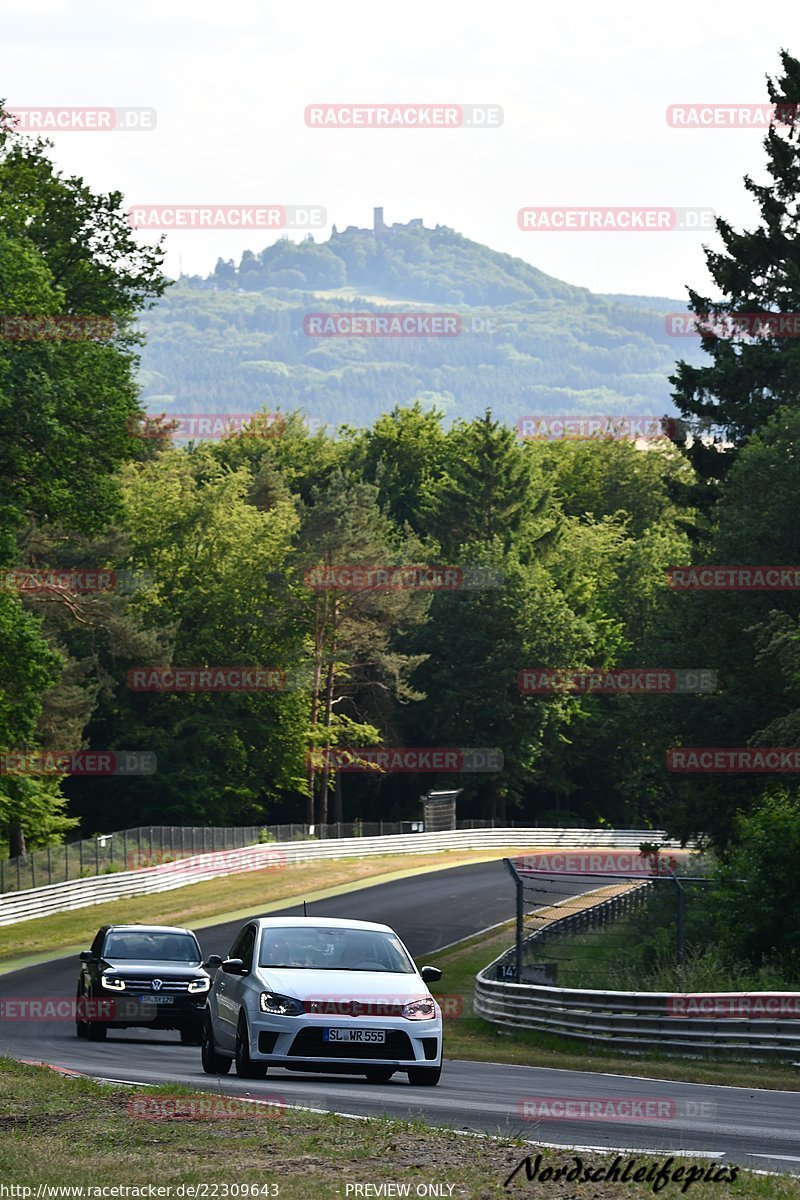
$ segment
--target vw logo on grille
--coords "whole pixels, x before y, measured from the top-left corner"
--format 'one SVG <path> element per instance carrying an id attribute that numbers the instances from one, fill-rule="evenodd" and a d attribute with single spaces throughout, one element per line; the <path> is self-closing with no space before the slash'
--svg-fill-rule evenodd
<path id="1" fill-rule="evenodd" d="M 352 1015 L 357 1015 L 361 1014 L 364 1010 L 364 1006 L 358 1001 L 353 1001 L 351 1005 L 351 1011 Z"/>
<path id="2" fill-rule="evenodd" d="M 156 991 L 160 991 L 163 985 L 163 980 L 156 978 L 151 981 L 151 986 L 152 990 Z"/>

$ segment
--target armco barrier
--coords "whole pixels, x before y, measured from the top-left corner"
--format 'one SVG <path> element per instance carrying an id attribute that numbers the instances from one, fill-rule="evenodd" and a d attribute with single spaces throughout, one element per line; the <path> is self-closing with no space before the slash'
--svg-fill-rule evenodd
<path id="1" fill-rule="evenodd" d="M 674 849 L 679 843 L 663 841 L 663 832 L 648 830 L 597 830 L 522 828 L 510 829 L 490 829 L 392 835 L 383 837 L 363 837 L 284 843 L 265 843 L 213 855 L 199 855 L 154 867 L 93 877 L 0 895 L 0 926 L 109 901 L 162 892 L 241 871 L 272 868 L 312 860 L 392 854 L 426 853 L 441 850 L 490 849 L 496 847 L 517 847 L 529 849 L 614 847 L 634 848 L 644 841 L 660 843 Z"/>
<path id="2" fill-rule="evenodd" d="M 687 998 L 685 993 L 637 992 L 560 988 L 537 984 L 508 982 L 493 978 L 499 966 L 513 960 L 513 947 L 497 958 L 476 976 L 474 1014 L 502 1027 L 534 1030 L 602 1044 L 627 1052 L 650 1050 L 655 1046 L 687 1055 L 726 1051 L 742 1055 L 768 1055 L 791 1059 L 800 1056 L 800 1017 L 732 1017 L 728 1015 L 675 1015 Z M 528 943 L 543 941 L 561 930 L 591 927 L 625 911 L 646 883 L 626 893 L 584 908 L 581 913 L 555 919 L 528 939 Z M 717 993 L 715 999 L 726 998 L 732 1007 L 740 1007 L 742 1003 L 775 1002 L 775 993 Z M 786 994 L 794 1003 L 800 1002 L 800 994 Z"/>

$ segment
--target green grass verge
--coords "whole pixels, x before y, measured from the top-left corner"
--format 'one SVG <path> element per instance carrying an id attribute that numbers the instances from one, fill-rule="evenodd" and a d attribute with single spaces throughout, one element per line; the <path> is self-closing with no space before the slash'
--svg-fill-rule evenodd
<path id="1" fill-rule="evenodd" d="M 528 1153 L 535 1157 L 537 1148 L 507 1139 L 469 1138 L 419 1122 L 408 1123 L 382 1119 L 352 1120 L 327 1114 L 270 1107 L 263 1116 L 179 1119 L 134 1117 L 131 1102 L 147 1100 L 149 1110 L 179 1098 L 185 1112 L 195 1102 L 207 1104 L 210 1096 L 181 1088 L 135 1089 L 102 1085 L 84 1078 L 65 1078 L 47 1069 L 0 1059 L 0 1179 L 4 1185 L 32 1191 L 11 1193 L 23 1200 L 36 1197 L 37 1187 L 83 1187 L 86 1200 L 92 1197 L 89 1187 L 171 1188 L 173 1200 L 180 1185 L 200 1184 L 206 1197 L 280 1196 L 280 1200 L 323 1200 L 357 1196 L 347 1185 L 407 1184 L 413 1196 L 419 1184 L 439 1184 L 438 1196 L 495 1200 L 502 1196 L 565 1196 L 564 1187 L 528 1182 L 522 1170 L 507 1190 L 502 1184 Z M 692 1200 L 719 1200 L 721 1195 L 758 1200 L 800 1200 L 800 1179 L 740 1173 L 733 1183 L 695 1183 L 689 1191 Z M 596 1183 L 578 1192 L 588 1200 L 622 1200 L 653 1195 L 652 1184 Z M 542 1166 L 571 1168 L 574 1164 L 568 1151 L 542 1151 Z M 583 1154 L 583 1163 L 595 1170 L 612 1162 L 612 1155 Z M 681 1181 L 669 1184 L 658 1194 L 666 1200 L 681 1196 Z M 638 1155 L 641 1167 L 665 1160 L 668 1156 Z M 673 1159 L 673 1170 L 703 1160 Z M 230 1104 L 237 1114 L 250 1110 Z"/>
<path id="2" fill-rule="evenodd" d="M 623 1054 L 598 1042 L 585 1042 L 533 1031 L 504 1029 L 472 1015 L 475 975 L 514 942 L 513 922 L 429 957 L 444 973 L 442 980 L 430 988 L 439 997 L 445 1017 L 445 1052 L 448 1058 L 603 1072 L 693 1082 L 773 1089 L 800 1090 L 800 1071 L 787 1063 L 733 1061 L 729 1058 L 708 1056 L 689 1059 L 654 1051 L 641 1055 Z"/>

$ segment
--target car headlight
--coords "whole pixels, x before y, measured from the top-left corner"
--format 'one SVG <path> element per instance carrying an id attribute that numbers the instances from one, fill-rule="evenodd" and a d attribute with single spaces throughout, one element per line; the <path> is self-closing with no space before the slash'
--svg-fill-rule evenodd
<path id="1" fill-rule="evenodd" d="M 435 1018 L 436 1014 L 435 1002 L 432 997 L 428 996 L 427 997 L 407 1003 L 403 1008 L 402 1015 L 406 1018 L 412 1020 L 426 1020 Z"/>
<path id="2" fill-rule="evenodd" d="M 125 984 L 124 980 L 105 974 L 101 975 L 101 984 L 103 988 L 110 990 L 114 990 L 118 991 L 125 990 Z"/>
<path id="3" fill-rule="evenodd" d="M 261 1012 L 277 1015 L 302 1015 L 305 1010 L 302 1002 L 296 999 L 271 992 L 261 992 L 259 1002 Z"/>
<path id="4" fill-rule="evenodd" d="M 210 988 L 211 980 L 207 977 L 195 979 L 190 981 L 188 987 L 188 993 L 194 993 L 205 992 Z"/>

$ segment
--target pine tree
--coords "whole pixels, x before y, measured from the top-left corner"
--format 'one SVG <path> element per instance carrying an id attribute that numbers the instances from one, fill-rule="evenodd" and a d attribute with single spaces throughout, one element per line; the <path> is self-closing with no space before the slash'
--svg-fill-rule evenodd
<path id="1" fill-rule="evenodd" d="M 800 314 L 800 240 L 797 235 L 800 195 L 800 63 L 785 51 L 781 52 L 782 77 L 767 80 L 768 96 L 777 110 L 764 142 L 770 184 L 759 184 L 746 175 L 745 188 L 758 203 L 761 223 L 753 230 L 737 232 L 729 222 L 719 217 L 715 225 L 725 247 L 722 253 L 706 249 L 707 267 L 718 291 L 717 299 L 710 299 L 689 288 L 690 306 L 699 323 L 703 347 L 713 361 L 697 368 L 681 360 L 671 381 L 676 387 L 673 397 L 683 417 L 714 426 L 713 441 L 695 437 L 685 451 L 711 497 L 715 492 L 714 483 L 725 476 L 740 445 L 782 405 L 796 405 L 800 399 L 800 338 L 777 334 L 767 325 L 755 326 L 749 321 L 736 331 L 734 319 L 737 315 L 773 313 Z"/>

